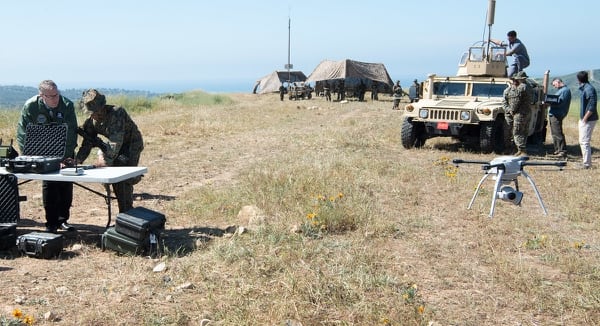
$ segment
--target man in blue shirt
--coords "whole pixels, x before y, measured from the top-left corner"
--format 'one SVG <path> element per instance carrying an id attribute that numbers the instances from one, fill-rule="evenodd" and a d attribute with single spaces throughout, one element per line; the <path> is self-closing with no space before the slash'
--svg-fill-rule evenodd
<path id="1" fill-rule="evenodd" d="M 577 73 L 577 78 L 580 85 L 579 90 L 581 91 L 580 104 L 580 119 L 578 124 L 579 132 L 579 141 L 582 154 L 582 168 L 587 169 L 591 168 L 591 147 L 590 142 L 594 128 L 598 119 L 597 104 L 597 94 L 596 90 L 589 82 L 587 71 L 581 71 Z"/>
<path id="2" fill-rule="evenodd" d="M 571 93 L 569 88 L 565 86 L 564 82 L 559 78 L 555 78 L 552 82 L 552 86 L 557 89 L 556 95 L 556 102 L 550 105 L 549 114 L 549 120 L 552 138 L 553 139 L 554 151 L 553 155 L 558 156 L 562 158 L 566 158 L 567 154 L 565 137 L 563 130 L 563 119 L 568 115 L 571 99 Z"/>
<path id="3" fill-rule="evenodd" d="M 507 33 L 508 44 L 498 40 L 491 40 L 491 42 L 497 45 L 509 47 L 506 53 L 507 57 L 508 56 L 512 55 L 514 58 L 513 62 L 508 65 L 507 72 L 507 77 L 511 77 L 518 72 L 519 72 L 526 68 L 530 65 L 530 59 L 525 46 L 517 36 L 516 31 L 512 30 Z"/>

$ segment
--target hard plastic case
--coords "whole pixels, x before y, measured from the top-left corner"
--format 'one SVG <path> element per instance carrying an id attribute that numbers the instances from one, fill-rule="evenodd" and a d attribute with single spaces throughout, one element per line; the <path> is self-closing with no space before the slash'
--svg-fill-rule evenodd
<path id="1" fill-rule="evenodd" d="M 16 242 L 16 230 L 20 217 L 20 207 L 19 202 L 25 199 L 19 196 L 17 176 L 10 174 L 0 174 L 0 250 L 5 250 L 13 248 Z"/>
<path id="2" fill-rule="evenodd" d="M 22 235 L 17 237 L 16 244 L 20 252 L 31 257 L 48 259 L 53 257 L 57 257 L 62 251 L 63 247 L 63 236 L 59 234 L 40 232 L 34 232 Z"/>
<path id="3" fill-rule="evenodd" d="M 101 246 L 102 250 L 109 249 L 125 254 L 138 255 L 148 254 L 153 255 L 158 254 L 158 244 L 159 236 L 150 235 L 150 236 L 142 240 L 135 239 L 123 234 L 117 232 L 115 227 L 109 227 L 103 234 L 101 240 Z"/>
<path id="4" fill-rule="evenodd" d="M 147 238 L 150 234 L 159 235 L 165 229 L 166 218 L 164 214 L 142 207 L 136 207 L 124 213 L 119 213 L 116 218 L 115 227 L 116 232 L 123 234 L 131 238 L 141 241 Z"/>
<path id="5" fill-rule="evenodd" d="M 16 176 L 12 174 L 0 174 L 0 223 L 18 223 L 20 218 L 20 207 L 19 202 L 25 200 L 25 197 L 20 197 L 18 189 L 18 181 Z"/>
<path id="6" fill-rule="evenodd" d="M 0 250 L 5 250 L 10 249 L 14 247 L 16 243 L 17 235 L 16 230 L 17 224 L 13 223 L 0 223 Z"/>
<path id="7" fill-rule="evenodd" d="M 18 173 L 44 173 L 58 171 L 65 154 L 66 148 L 67 130 L 68 128 L 66 124 L 28 124 L 26 128 L 25 142 L 22 155 L 8 161 L 6 167 L 7 171 Z"/>

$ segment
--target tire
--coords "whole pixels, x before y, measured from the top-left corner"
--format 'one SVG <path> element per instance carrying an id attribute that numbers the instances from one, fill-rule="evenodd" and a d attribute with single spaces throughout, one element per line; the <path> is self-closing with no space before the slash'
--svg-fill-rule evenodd
<path id="1" fill-rule="evenodd" d="M 424 126 L 422 123 L 413 122 L 412 120 L 407 118 L 403 120 L 401 132 L 401 142 L 404 148 L 408 149 L 415 148 L 419 148 L 423 147 L 426 141 L 427 137 Z"/>
<path id="2" fill-rule="evenodd" d="M 502 154 L 504 150 L 505 146 L 504 135 L 504 125 L 503 121 L 504 119 L 499 115 L 496 120 L 492 122 L 481 122 L 480 127 L 480 148 L 481 152 L 485 153 L 489 153 L 494 152 L 498 154 Z"/>

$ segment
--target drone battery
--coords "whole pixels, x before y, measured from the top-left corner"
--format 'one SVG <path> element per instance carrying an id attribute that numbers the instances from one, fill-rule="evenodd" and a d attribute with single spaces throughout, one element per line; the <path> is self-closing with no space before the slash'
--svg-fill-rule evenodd
<path id="1" fill-rule="evenodd" d="M 48 259 L 53 257 L 57 257 L 61 252 L 63 248 L 63 236 L 59 234 L 40 232 L 34 232 L 22 235 L 17 237 L 16 244 L 20 252 L 31 257 Z"/>

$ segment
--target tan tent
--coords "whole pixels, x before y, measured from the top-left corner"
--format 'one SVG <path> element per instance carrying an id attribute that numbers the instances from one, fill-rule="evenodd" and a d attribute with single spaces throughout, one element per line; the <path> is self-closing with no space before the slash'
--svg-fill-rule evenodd
<path id="1" fill-rule="evenodd" d="M 367 63 L 346 59 L 339 61 L 324 60 L 320 63 L 309 76 L 305 82 L 314 82 L 336 80 L 344 80 L 345 86 L 357 86 L 361 81 L 369 86 L 374 80 L 381 84 L 393 87 L 393 82 L 388 73 L 384 65 L 380 63 Z"/>
<path id="2" fill-rule="evenodd" d="M 279 88 L 283 83 L 288 82 L 296 82 L 305 81 L 306 77 L 304 73 L 300 71 L 281 71 L 275 71 L 270 74 L 263 77 L 257 81 L 253 89 L 253 93 L 257 94 L 256 93 L 260 94 L 274 92 L 279 92 Z"/>

